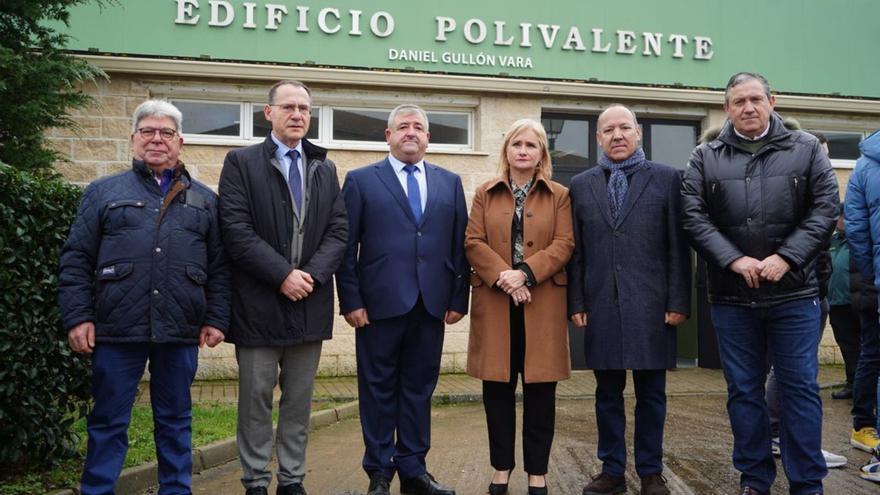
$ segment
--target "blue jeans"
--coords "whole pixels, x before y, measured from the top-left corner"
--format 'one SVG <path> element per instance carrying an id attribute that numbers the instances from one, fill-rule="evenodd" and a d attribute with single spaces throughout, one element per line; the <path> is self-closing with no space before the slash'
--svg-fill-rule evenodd
<path id="1" fill-rule="evenodd" d="M 780 433 L 779 427 L 780 417 L 779 389 L 775 374 L 774 368 L 771 366 L 766 380 L 765 389 L 765 397 L 768 409 L 769 419 L 770 423 L 771 437 L 779 437 Z M 830 307 L 827 299 L 823 299 L 820 305 L 821 313 L 820 312 L 819 330 L 820 340 L 824 331 L 830 311 Z"/>
<path id="2" fill-rule="evenodd" d="M 711 317 L 717 333 L 721 360 L 728 387 L 728 412 L 734 437 L 733 463 L 741 473 L 741 484 L 769 494 L 777 471 L 770 447 L 770 433 L 767 407 L 764 397 L 764 384 L 767 368 L 766 358 L 769 354 L 779 384 L 781 403 L 786 405 L 781 410 L 781 435 L 782 464 L 789 481 L 791 494 L 822 493 L 822 482 L 827 470 L 821 451 L 822 408 L 817 380 L 820 307 L 817 298 L 807 298 L 778 304 L 767 309 L 717 304 L 711 305 Z"/>
<path id="3" fill-rule="evenodd" d="M 112 495 L 128 449 L 128 429 L 138 384 L 148 361 L 151 375 L 150 390 L 154 421 L 154 437 L 157 450 L 159 495 L 187 495 L 191 493 L 192 456 L 191 451 L 191 400 L 190 389 L 197 367 L 198 352 L 196 345 L 152 344 L 106 344 L 98 343 L 92 358 L 92 388 L 94 407 L 87 420 L 88 442 L 87 453 L 80 488 L 82 495 Z"/>
<path id="4" fill-rule="evenodd" d="M 853 383 L 853 405 L 852 409 L 853 423 L 853 428 L 857 430 L 866 427 L 875 427 L 877 423 L 876 409 L 878 394 L 878 372 L 880 372 L 880 322 L 877 311 L 871 310 L 859 311 L 861 327 L 861 340 L 860 353 Z"/>

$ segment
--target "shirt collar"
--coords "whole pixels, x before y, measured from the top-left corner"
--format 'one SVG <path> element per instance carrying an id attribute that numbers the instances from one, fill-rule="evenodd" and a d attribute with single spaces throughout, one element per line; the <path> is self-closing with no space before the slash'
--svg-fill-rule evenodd
<path id="1" fill-rule="evenodd" d="M 275 154 L 276 158 L 283 162 L 283 159 L 291 149 L 295 149 L 299 152 L 299 156 L 303 157 L 302 139 L 300 140 L 296 147 L 292 148 L 289 147 L 279 140 L 274 134 L 275 133 L 270 132 L 270 136 L 273 141 L 278 147 Z"/>
<path id="2" fill-rule="evenodd" d="M 767 127 L 759 136 L 753 138 L 745 136 L 736 130 L 734 125 L 733 129 L 736 136 L 745 141 L 758 141 L 766 137 L 771 127 L 769 121 Z"/>
<path id="3" fill-rule="evenodd" d="M 393 155 L 389 154 L 388 159 L 395 171 L 395 173 L 399 174 L 407 164 L 397 159 Z M 423 174 L 425 173 L 425 168 L 424 161 L 423 159 L 413 165 Z"/>

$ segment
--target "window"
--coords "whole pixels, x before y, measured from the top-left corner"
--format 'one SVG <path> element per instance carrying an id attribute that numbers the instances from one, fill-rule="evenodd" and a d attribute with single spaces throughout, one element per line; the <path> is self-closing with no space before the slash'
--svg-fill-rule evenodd
<path id="1" fill-rule="evenodd" d="M 824 135 L 828 139 L 829 154 L 829 158 L 835 168 L 854 168 L 856 161 L 860 157 L 859 143 L 864 139 L 865 135 L 859 132 L 821 131 L 815 131 Z"/>
<path id="2" fill-rule="evenodd" d="M 241 133 L 242 125 L 241 113 L 239 104 L 224 103 L 183 101 L 172 101 L 184 116 L 183 128 L 186 134 L 195 134 L 209 136 L 229 136 L 238 137 Z"/>
<path id="3" fill-rule="evenodd" d="M 391 109 L 364 109 L 339 107 L 341 108 L 332 108 L 332 123 L 329 133 L 329 143 L 343 145 L 360 145 L 385 149 L 385 131 L 389 114 Z M 425 110 L 428 117 L 430 136 L 429 150 L 467 150 L 472 148 L 471 131 L 471 117 L 469 113 Z"/>
<path id="4" fill-rule="evenodd" d="M 172 101 L 184 115 L 184 136 L 190 144 L 244 145 L 262 141 L 271 130 L 271 125 L 264 117 L 264 103 L 250 102 L 225 102 L 176 99 Z M 384 134 L 390 108 L 352 108 L 313 104 L 307 138 L 321 145 L 336 148 L 387 149 Z M 427 110 L 431 136 L 430 151 L 470 151 L 473 145 L 472 112 L 464 111 Z"/>

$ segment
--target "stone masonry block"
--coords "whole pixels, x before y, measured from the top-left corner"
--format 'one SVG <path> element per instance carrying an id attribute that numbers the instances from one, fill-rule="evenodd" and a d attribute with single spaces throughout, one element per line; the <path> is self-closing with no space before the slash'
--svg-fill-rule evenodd
<path id="1" fill-rule="evenodd" d="M 55 169 L 67 180 L 75 184 L 84 185 L 94 180 L 98 177 L 96 164 L 92 163 L 83 163 L 55 162 Z"/>
<path id="2" fill-rule="evenodd" d="M 130 140 L 132 130 L 131 125 L 131 119 L 126 117 L 124 118 L 116 118 L 108 117 L 101 119 L 101 124 L 100 137 L 111 139 Z"/>
<path id="3" fill-rule="evenodd" d="M 119 161 L 120 148 L 118 140 L 90 139 L 76 140 L 73 144 L 73 159 L 77 161 Z"/>

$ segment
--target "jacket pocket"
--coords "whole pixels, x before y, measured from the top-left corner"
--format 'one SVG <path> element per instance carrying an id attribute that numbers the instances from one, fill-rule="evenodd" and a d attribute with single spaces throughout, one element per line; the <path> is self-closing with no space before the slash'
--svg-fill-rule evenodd
<path id="1" fill-rule="evenodd" d="M 107 219 L 111 230 L 131 228 L 139 228 L 142 226 L 144 219 L 146 202 L 142 200 L 131 199 L 113 200 L 107 204 Z"/>
<path id="2" fill-rule="evenodd" d="M 112 315 L 115 310 L 119 308 L 120 304 L 131 289 L 131 283 L 123 280 L 129 277 L 133 271 L 133 262 L 124 262 L 103 266 L 97 270 L 97 280 L 95 306 L 96 315 L 98 322 L 108 322 L 112 321 Z M 120 308 L 124 311 L 129 308 Z"/>
<path id="3" fill-rule="evenodd" d="M 133 263 L 129 262 L 124 263 L 119 263 L 112 265 L 105 266 L 98 270 L 97 277 L 98 281 L 118 280 L 126 277 L 133 271 Z"/>
<path id="4" fill-rule="evenodd" d="M 199 267 L 194 265 L 186 265 L 185 270 L 187 278 L 195 284 L 186 291 L 190 296 L 191 304 L 187 307 L 183 306 L 186 322 L 192 325 L 201 325 L 207 312 L 207 302 L 204 287 L 207 282 L 207 273 Z"/>
<path id="5" fill-rule="evenodd" d="M 789 184 L 791 193 L 794 218 L 797 219 L 801 217 L 804 202 L 802 198 L 805 194 L 807 185 L 805 176 L 794 175 L 789 178 Z"/>
<path id="6" fill-rule="evenodd" d="M 198 285 L 204 285 L 207 281 L 207 275 L 204 270 L 198 267 L 191 265 L 186 265 L 186 273 L 189 278 Z"/>
<path id="7" fill-rule="evenodd" d="M 707 193 L 707 209 L 710 216 L 713 216 L 713 212 L 718 210 L 717 206 L 720 185 L 718 181 L 711 181 L 706 185 L 708 186 Z"/>

